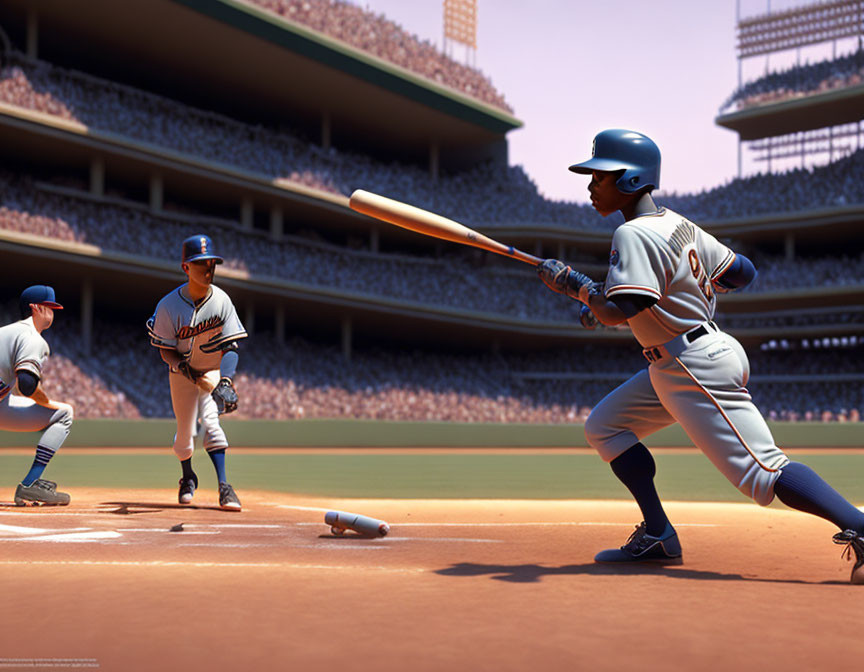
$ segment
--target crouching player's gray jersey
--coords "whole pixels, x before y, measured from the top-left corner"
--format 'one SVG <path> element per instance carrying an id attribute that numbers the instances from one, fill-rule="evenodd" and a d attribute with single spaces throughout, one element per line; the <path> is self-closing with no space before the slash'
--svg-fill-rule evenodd
<path id="1" fill-rule="evenodd" d="M 0 328 L 0 400 L 6 397 L 15 386 L 17 371 L 24 370 L 29 372 L 42 379 L 42 367 L 50 352 L 48 344 L 34 327 L 32 318 L 28 318 Z"/>
<path id="2" fill-rule="evenodd" d="M 215 285 L 211 285 L 209 295 L 196 305 L 187 297 L 183 295 L 179 287 L 161 299 L 154 314 L 147 323 L 151 344 L 158 348 L 173 349 L 188 358 L 189 366 L 198 371 L 207 371 L 219 368 L 224 346 L 231 342 L 245 338 L 247 334 L 228 295 Z"/>

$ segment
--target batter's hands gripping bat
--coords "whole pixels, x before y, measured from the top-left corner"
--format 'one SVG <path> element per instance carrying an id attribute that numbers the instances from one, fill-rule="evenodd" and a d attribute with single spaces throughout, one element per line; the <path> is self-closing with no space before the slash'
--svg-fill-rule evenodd
<path id="1" fill-rule="evenodd" d="M 539 265 L 544 260 L 503 244 L 457 222 L 417 207 L 364 190 L 355 190 L 348 201 L 351 209 L 374 218 L 426 235 L 441 239 L 472 246 L 525 262 L 535 266 Z"/>

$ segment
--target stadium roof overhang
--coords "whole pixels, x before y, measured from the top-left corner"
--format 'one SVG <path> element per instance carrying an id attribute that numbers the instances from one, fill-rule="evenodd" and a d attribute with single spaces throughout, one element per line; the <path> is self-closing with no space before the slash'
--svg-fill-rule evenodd
<path id="1" fill-rule="evenodd" d="M 4 0 L 0 23 L 24 42 L 27 11 L 36 11 L 39 55 L 109 78 L 115 78 L 198 105 L 239 114 L 246 119 L 302 127 L 314 133 L 329 116 L 334 142 L 347 141 L 402 153 L 427 154 L 433 142 L 442 150 L 484 147 L 501 141 L 507 132 L 521 126 L 522 122 L 506 112 L 325 35 L 238 0 L 89 0 L 85 3 L 55 2 L 51 0 Z"/>
<path id="2" fill-rule="evenodd" d="M 747 141 L 857 122 L 864 117 L 864 85 L 858 85 L 799 98 L 762 105 L 719 116 L 715 120 L 717 124 L 738 133 L 741 140 Z"/>

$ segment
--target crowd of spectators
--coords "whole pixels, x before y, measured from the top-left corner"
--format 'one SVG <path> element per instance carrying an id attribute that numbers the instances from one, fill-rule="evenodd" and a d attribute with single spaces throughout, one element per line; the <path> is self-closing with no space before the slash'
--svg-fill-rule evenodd
<path id="1" fill-rule="evenodd" d="M 92 127 L 274 179 L 278 178 L 346 196 L 359 187 L 403 200 L 478 227 L 550 225 L 580 229 L 611 230 L 618 222 L 616 216 L 603 220 L 589 205 L 546 199 L 520 166 L 506 167 L 483 164 L 457 174 L 446 174 L 433 181 L 425 167 L 376 159 L 371 156 L 322 147 L 288 131 L 243 123 L 210 111 L 204 111 L 144 91 L 29 59 L 15 52 L 0 73 L 0 101 L 76 121 Z M 858 152 L 827 166 L 735 179 L 724 185 L 692 194 L 658 193 L 657 201 L 699 222 L 705 222 L 864 202 L 864 152 Z M 585 183 L 574 181 L 574 193 L 585 190 Z"/>
<path id="2" fill-rule="evenodd" d="M 513 110 L 485 75 L 476 69 L 460 63 L 441 52 L 429 41 L 420 39 L 386 17 L 341 0 L 244 0 L 249 3 L 263 8 L 288 20 L 302 24 L 447 87 L 454 89 L 512 114 Z"/>
<path id="3" fill-rule="evenodd" d="M 799 64 L 778 72 L 772 72 L 739 87 L 723 104 L 720 109 L 720 113 L 729 113 L 755 106 L 814 95 L 837 89 L 845 88 L 861 84 L 864 79 L 864 52 L 857 51 L 848 55 L 811 64 Z"/>
<path id="4" fill-rule="evenodd" d="M 541 285 L 527 265 L 478 266 L 462 256 L 440 258 L 372 253 L 295 237 L 278 242 L 228 224 L 210 233 L 225 259 L 225 268 L 248 271 L 255 278 L 274 278 L 308 286 L 331 288 L 350 295 L 363 295 L 449 309 L 507 316 L 512 319 L 578 324 L 578 303 L 551 292 Z M 154 215 L 143 208 L 130 207 L 38 188 L 29 176 L 0 171 L 0 229 L 47 237 L 54 240 L 93 244 L 103 249 L 139 255 L 166 261 L 176 261 L 179 241 L 200 231 L 201 226 L 183 219 Z M 864 254 L 854 257 L 799 258 L 794 263 L 768 258 L 759 262 L 759 274 L 751 291 L 788 290 L 797 286 L 806 287 L 864 283 Z"/>
<path id="5" fill-rule="evenodd" d="M 594 405 L 631 374 L 647 365 L 636 346 L 583 345 L 532 353 L 462 354 L 406 348 L 356 347 L 349 362 L 344 359 L 339 345 L 294 337 L 280 344 L 267 332 L 255 334 L 241 344 L 241 362 L 235 381 L 242 401 L 235 417 L 249 419 L 347 418 L 426 421 L 552 423 L 583 422 Z M 49 396 L 73 402 L 78 417 L 172 417 L 167 371 L 142 324 L 99 320 L 96 324 L 92 354 L 84 354 L 79 346 L 80 325 L 73 312 L 58 315 L 53 327 L 44 334 L 53 351 L 45 369 L 44 384 Z M 860 342 L 852 349 L 765 351 L 749 349 L 753 377 L 748 385 L 756 404 L 768 418 L 782 420 L 859 421 L 864 405 L 864 380 L 759 382 L 760 376 L 863 373 Z M 3 310 L 4 324 L 17 318 L 10 310 Z M 542 379 L 543 372 L 559 375 Z"/>

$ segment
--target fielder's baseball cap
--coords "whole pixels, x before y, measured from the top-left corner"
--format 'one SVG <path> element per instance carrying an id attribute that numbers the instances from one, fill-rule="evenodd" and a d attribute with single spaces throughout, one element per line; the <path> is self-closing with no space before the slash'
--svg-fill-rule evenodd
<path id="1" fill-rule="evenodd" d="M 213 253 L 213 244 L 211 238 L 205 235 L 195 235 L 184 240 L 182 244 L 182 263 L 203 260 L 214 259 L 218 265 L 222 263 L 224 259 Z"/>
<path id="2" fill-rule="evenodd" d="M 63 309 L 62 305 L 56 302 L 55 292 L 51 286 L 37 285 L 27 288 L 20 294 L 19 305 L 22 310 L 28 309 L 30 304 L 44 305 L 56 309 Z"/>

